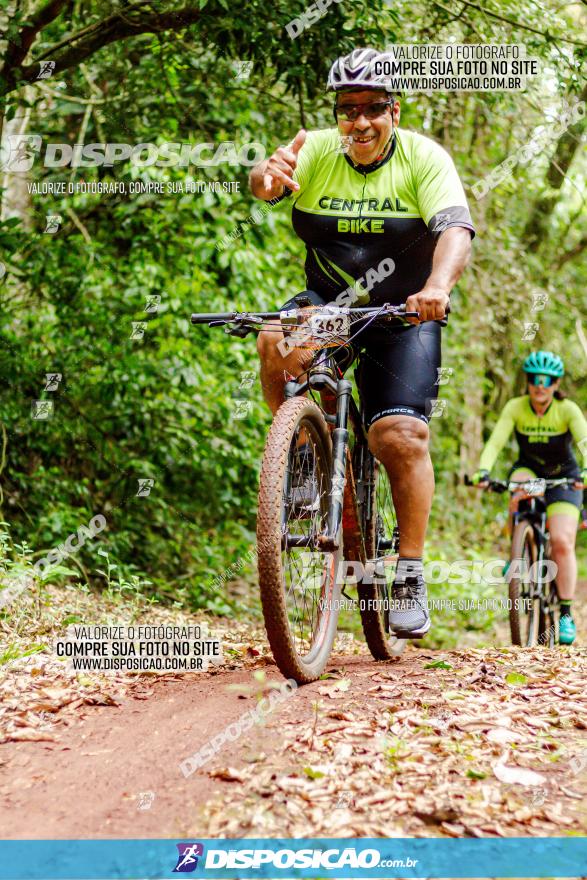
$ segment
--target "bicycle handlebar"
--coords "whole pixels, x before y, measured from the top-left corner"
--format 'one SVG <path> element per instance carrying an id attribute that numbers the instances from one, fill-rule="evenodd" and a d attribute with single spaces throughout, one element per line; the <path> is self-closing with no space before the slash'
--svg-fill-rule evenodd
<path id="1" fill-rule="evenodd" d="M 479 484 L 474 484 L 468 475 L 464 475 L 464 485 L 478 487 L 485 491 L 491 491 L 501 494 L 507 491 L 513 492 L 517 489 L 523 489 L 527 487 L 530 492 L 535 491 L 537 483 L 543 484 L 545 489 L 563 486 L 572 489 L 577 481 L 574 477 L 566 477 L 553 479 L 537 478 L 521 481 L 511 481 L 490 480 L 484 481 Z"/>
<path id="2" fill-rule="evenodd" d="M 220 326 L 224 324 L 231 324 L 258 323 L 271 320 L 279 321 L 283 312 L 236 312 L 208 313 L 191 313 L 191 324 L 209 324 L 209 326 Z M 351 317 L 361 318 L 380 312 L 382 318 L 391 317 L 418 318 L 420 314 L 416 311 L 406 311 L 405 303 L 398 305 L 385 304 L 378 306 L 351 308 L 347 310 Z M 448 321 L 446 317 L 438 322 L 445 326 Z M 307 307 L 290 310 L 304 312 Z M 324 303 L 325 308 L 333 304 Z"/>
<path id="3" fill-rule="evenodd" d="M 226 312 L 224 313 L 192 313 L 191 318 L 191 324 L 218 323 L 232 323 L 240 321 L 257 319 L 261 320 L 278 319 L 280 313 L 268 312 L 250 313 Z"/>

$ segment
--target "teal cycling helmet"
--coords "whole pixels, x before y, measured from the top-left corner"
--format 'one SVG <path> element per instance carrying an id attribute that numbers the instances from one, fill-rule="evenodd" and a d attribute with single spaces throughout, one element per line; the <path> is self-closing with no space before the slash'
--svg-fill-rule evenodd
<path id="1" fill-rule="evenodd" d="M 549 351 L 539 350 L 530 354 L 524 362 L 523 369 L 525 373 L 546 375 L 558 378 L 564 376 L 564 364 L 561 358 L 557 355 Z"/>

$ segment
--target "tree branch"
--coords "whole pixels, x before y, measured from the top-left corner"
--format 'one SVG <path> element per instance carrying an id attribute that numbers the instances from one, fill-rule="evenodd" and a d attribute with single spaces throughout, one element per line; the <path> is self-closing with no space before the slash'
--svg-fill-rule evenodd
<path id="1" fill-rule="evenodd" d="M 60 73 L 77 65 L 108 44 L 144 33 L 155 33 L 166 30 L 182 28 L 199 21 L 202 15 L 201 10 L 193 7 L 185 7 L 175 11 L 158 12 L 154 11 L 143 11 L 132 19 L 115 14 L 66 39 L 67 44 L 77 43 L 51 59 L 55 62 L 55 72 Z M 34 82 L 38 73 L 38 62 L 24 67 L 18 66 L 6 72 L 0 84 L 0 95 L 3 95 L 28 82 Z M 42 54 L 43 58 L 51 56 L 57 47 L 65 45 L 63 41 Z M 145 3 L 136 3 L 135 7 L 144 7 Z M 130 6 L 124 11 L 128 13 Z"/>
<path id="2" fill-rule="evenodd" d="M 487 9 L 465 0 L 461 0 L 464 4 L 484 14 L 511 25 L 517 28 L 527 30 L 543 37 L 547 40 L 560 41 L 570 43 L 581 46 L 587 47 L 587 43 L 562 36 L 551 34 L 547 31 L 543 32 L 528 25 L 523 24 L 517 21 L 500 15 Z"/>
<path id="3" fill-rule="evenodd" d="M 9 42 L 2 71 L 20 65 L 25 58 L 36 37 L 41 29 L 56 19 L 62 9 L 66 4 L 68 0 L 50 0 L 44 5 L 39 7 L 28 16 L 29 23 L 22 28 L 18 36 L 18 40 Z"/>
<path id="4" fill-rule="evenodd" d="M 120 19 L 125 20 L 119 13 L 115 13 L 107 18 L 87 26 L 74 34 L 64 38 L 60 41 L 49 48 L 42 54 L 37 57 L 40 61 L 64 46 L 68 45 L 95 31 L 106 24 Z M 150 3 L 142 0 L 137 2 L 127 5 L 127 12 L 145 6 L 150 6 Z"/>

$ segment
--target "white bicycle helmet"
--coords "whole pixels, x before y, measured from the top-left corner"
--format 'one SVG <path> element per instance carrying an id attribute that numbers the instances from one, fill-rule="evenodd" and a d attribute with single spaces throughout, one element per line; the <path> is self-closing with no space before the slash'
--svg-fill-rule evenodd
<path id="1" fill-rule="evenodd" d="M 388 56 L 373 49 L 365 48 L 357 48 L 347 55 L 338 58 L 331 67 L 328 76 L 327 86 L 328 90 L 335 91 L 352 88 L 359 89 L 382 89 L 390 93 L 392 91 L 389 79 L 382 74 L 376 75 L 374 71 L 375 62 L 385 60 Z"/>

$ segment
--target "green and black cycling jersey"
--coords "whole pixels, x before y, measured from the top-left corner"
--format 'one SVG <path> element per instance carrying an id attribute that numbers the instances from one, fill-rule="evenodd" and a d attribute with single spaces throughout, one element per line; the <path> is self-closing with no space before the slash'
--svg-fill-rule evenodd
<path id="1" fill-rule="evenodd" d="M 430 274 L 436 240 L 443 230 L 454 225 L 474 231 L 464 191 L 453 162 L 447 152 L 433 140 L 412 131 L 395 129 L 390 150 L 381 161 L 370 166 L 355 165 L 343 150 L 339 131 L 334 128 L 310 132 L 299 153 L 294 178 L 301 188 L 293 194 L 286 188 L 293 201 L 292 221 L 295 232 L 305 243 L 307 250 L 306 266 L 307 286 L 329 301 L 377 268 L 382 261 L 391 258 L 395 264 L 394 271 L 377 281 L 369 280 L 369 291 L 359 284 L 363 294 L 356 300 L 357 304 L 386 302 L 399 303 L 423 288 Z"/>
<path id="2" fill-rule="evenodd" d="M 479 464 L 480 469 L 491 470 L 499 454 L 514 430 L 520 451 L 516 467 L 527 466 L 538 476 L 546 478 L 577 475 L 580 471 L 571 445 L 574 440 L 582 451 L 582 466 L 587 468 L 587 421 L 578 405 L 567 399 L 554 399 L 544 414 L 540 416 L 536 414 L 531 405 L 529 395 L 512 398 L 505 406 L 482 453 Z"/>

